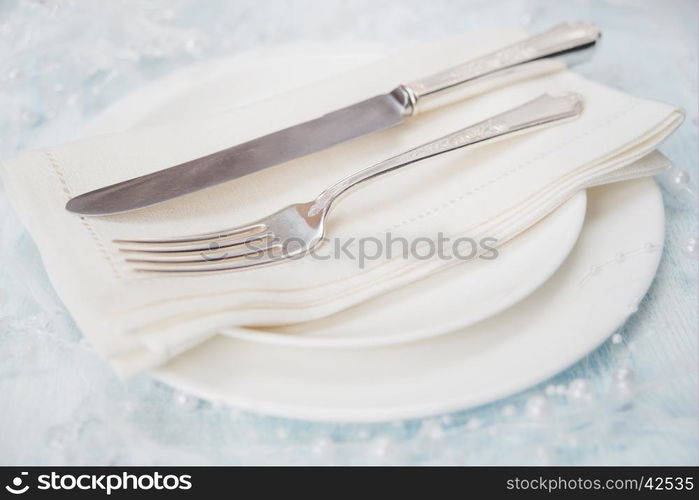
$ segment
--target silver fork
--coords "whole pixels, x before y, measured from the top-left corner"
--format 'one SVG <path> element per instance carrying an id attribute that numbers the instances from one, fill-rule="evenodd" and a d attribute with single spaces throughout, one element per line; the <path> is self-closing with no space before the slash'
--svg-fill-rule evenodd
<path id="1" fill-rule="evenodd" d="M 313 201 L 291 205 L 273 214 L 246 225 L 211 233 L 163 239 L 114 240 L 121 252 L 129 256 L 125 259 L 139 272 L 164 273 L 205 273 L 238 270 L 278 262 L 305 254 L 320 244 L 324 235 L 326 218 L 333 203 L 349 189 L 388 172 L 425 159 L 474 144 L 488 142 L 499 138 L 533 130 L 579 116 L 582 111 L 582 99 L 575 93 L 555 95 L 545 94 L 520 106 L 366 168 L 341 180 L 325 190 Z"/>

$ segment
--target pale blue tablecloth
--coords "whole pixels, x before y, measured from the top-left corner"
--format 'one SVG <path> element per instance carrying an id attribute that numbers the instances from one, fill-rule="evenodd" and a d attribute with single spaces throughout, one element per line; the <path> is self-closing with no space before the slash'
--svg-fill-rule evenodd
<path id="1" fill-rule="evenodd" d="M 365 42 L 392 45 L 431 39 L 496 24 L 522 24 L 534 31 L 564 20 L 589 20 L 601 26 L 605 36 L 593 62 L 578 69 L 585 75 L 637 95 L 667 101 L 687 108 L 687 121 L 660 149 L 691 179 L 686 190 L 672 188 L 671 176 L 661 178 L 667 213 L 666 248 L 655 283 L 636 314 L 611 340 L 578 364 L 537 388 L 482 408 L 425 420 L 369 425 L 312 424 L 241 413 L 188 398 L 144 376 L 123 384 L 105 362 L 81 341 L 81 336 L 49 285 L 35 248 L 0 190 L 0 361 L 0 463 L 105 463 L 109 464 L 154 463 L 271 463 L 658 464 L 697 463 L 697 259 L 682 249 L 697 235 L 697 5 L 693 0 L 659 1 L 421 1 L 215 1 L 105 2 L 13 1 L 0 2 L 0 161 L 23 149 L 70 140 L 88 119 L 139 85 L 192 62 L 240 52 L 253 47 L 299 42 Z M 583 393 L 593 399 L 584 403 L 574 396 Z"/>

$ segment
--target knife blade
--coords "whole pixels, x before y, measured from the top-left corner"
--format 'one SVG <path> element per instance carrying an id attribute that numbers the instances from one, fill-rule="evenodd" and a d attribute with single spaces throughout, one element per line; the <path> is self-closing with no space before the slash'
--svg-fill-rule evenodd
<path id="1" fill-rule="evenodd" d="M 560 24 L 546 31 L 486 55 L 420 80 L 399 86 L 389 93 L 377 96 L 328 113 L 318 118 L 286 128 L 218 152 L 171 167 L 79 195 L 68 201 L 65 207 L 68 211 L 83 215 L 108 215 L 140 209 L 219 184 L 325 149 L 346 141 L 402 124 L 419 111 L 423 112 L 544 71 L 545 66 L 537 64 L 542 60 L 579 52 L 594 46 L 600 36 L 599 30 L 590 23 L 578 22 Z"/>

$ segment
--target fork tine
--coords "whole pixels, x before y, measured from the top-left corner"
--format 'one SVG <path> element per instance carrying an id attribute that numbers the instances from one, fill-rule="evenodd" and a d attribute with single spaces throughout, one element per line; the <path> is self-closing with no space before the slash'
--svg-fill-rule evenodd
<path id="1" fill-rule="evenodd" d="M 218 262 L 257 253 L 278 246 L 274 241 L 270 233 L 269 237 L 248 240 L 247 242 L 228 246 L 222 246 L 214 249 L 210 248 L 203 250 L 179 251 L 156 251 L 152 250 L 144 251 L 132 249 L 121 249 L 121 251 L 130 255 L 124 261 L 134 264 L 161 264 L 176 263 L 199 262 Z"/>
<path id="2" fill-rule="evenodd" d="M 121 245 L 118 251 L 128 253 L 177 253 L 199 251 L 215 251 L 245 244 L 271 237 L 272 233 L 266 229 L 266 225 L 264 231 L 248 232 L 243 233 L 237 232 L 232 235 L 227 233 L 210 233 L 215 235 L 209 238 L 197 237 L 199 239 L 190 239 L 180 238 L 176 241 L 156 240 L 145 241 L 131 240 L 114 240 L 114 242 Z"/>
<path id="3" fill-rule="evenodd" d="M 151 263 L 133 268 L 135 272 L 144 273 L 169 274 L 199 274 L 221 272 L 255 267 L 285 260 L 286 257 L 280 252 L 275 252 L 275 250 L 282 250 L 278 247 L 270 247 L 270 248 L 249 254 L 233 257 L 225 261 L 208 261 L 169 263 Z M 252 258 L 253 255 L 258 257 Z"/>
<path id="4" fill-rule="evenodd" d="M 225 238 L 250 233 L 255 234 L 266 230 L 267 226 L 263 223 L 257 222 L 220 231 L 184 236 L 168 238 L 152 239 L 114 239 L 113 242 L 117 244 L 138 245 L 145 245 L 152 244 L 156 245 L 163 244 L 175 244 L 179 243 L 186 244 L 202 241 Z"/>

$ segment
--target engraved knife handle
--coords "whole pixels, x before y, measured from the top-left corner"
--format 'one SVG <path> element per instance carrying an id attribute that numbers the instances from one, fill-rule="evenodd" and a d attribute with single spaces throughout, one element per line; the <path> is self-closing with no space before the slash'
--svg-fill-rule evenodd
<path id="1" fill-rule="evenodd" d="M 430 76 L 398 87 L 394 91 L 406 105 L 406 115 L 414 115 L 418 110 L 423 111 L 438 107 L 449 102 L 493 88 L 515 80 L 550 70 L 551 66 L 541 64 L 541 60 L 564 55 L 594 46 L 600 36 L 600 32 L 594 25 L 584 22 L 561 23 L 546 31 L 499 50 Z"/>
<path id="2" fill-rule="evenodd" d="M 410 150 L 350 175 L 324 191 L 316 200 L 312 209 L 309 213 L 313 214 L 327 208 L 343 193 L 359 184 L 412 163 L 477 143 L 515 134 L 519 132 L 527 132 L 568 119 L 576 118 L 581 114 L 583 107 L 583 98 L 574 92 L 556 95 L 544 94 L 524 104 L 463 129 Z"/>

